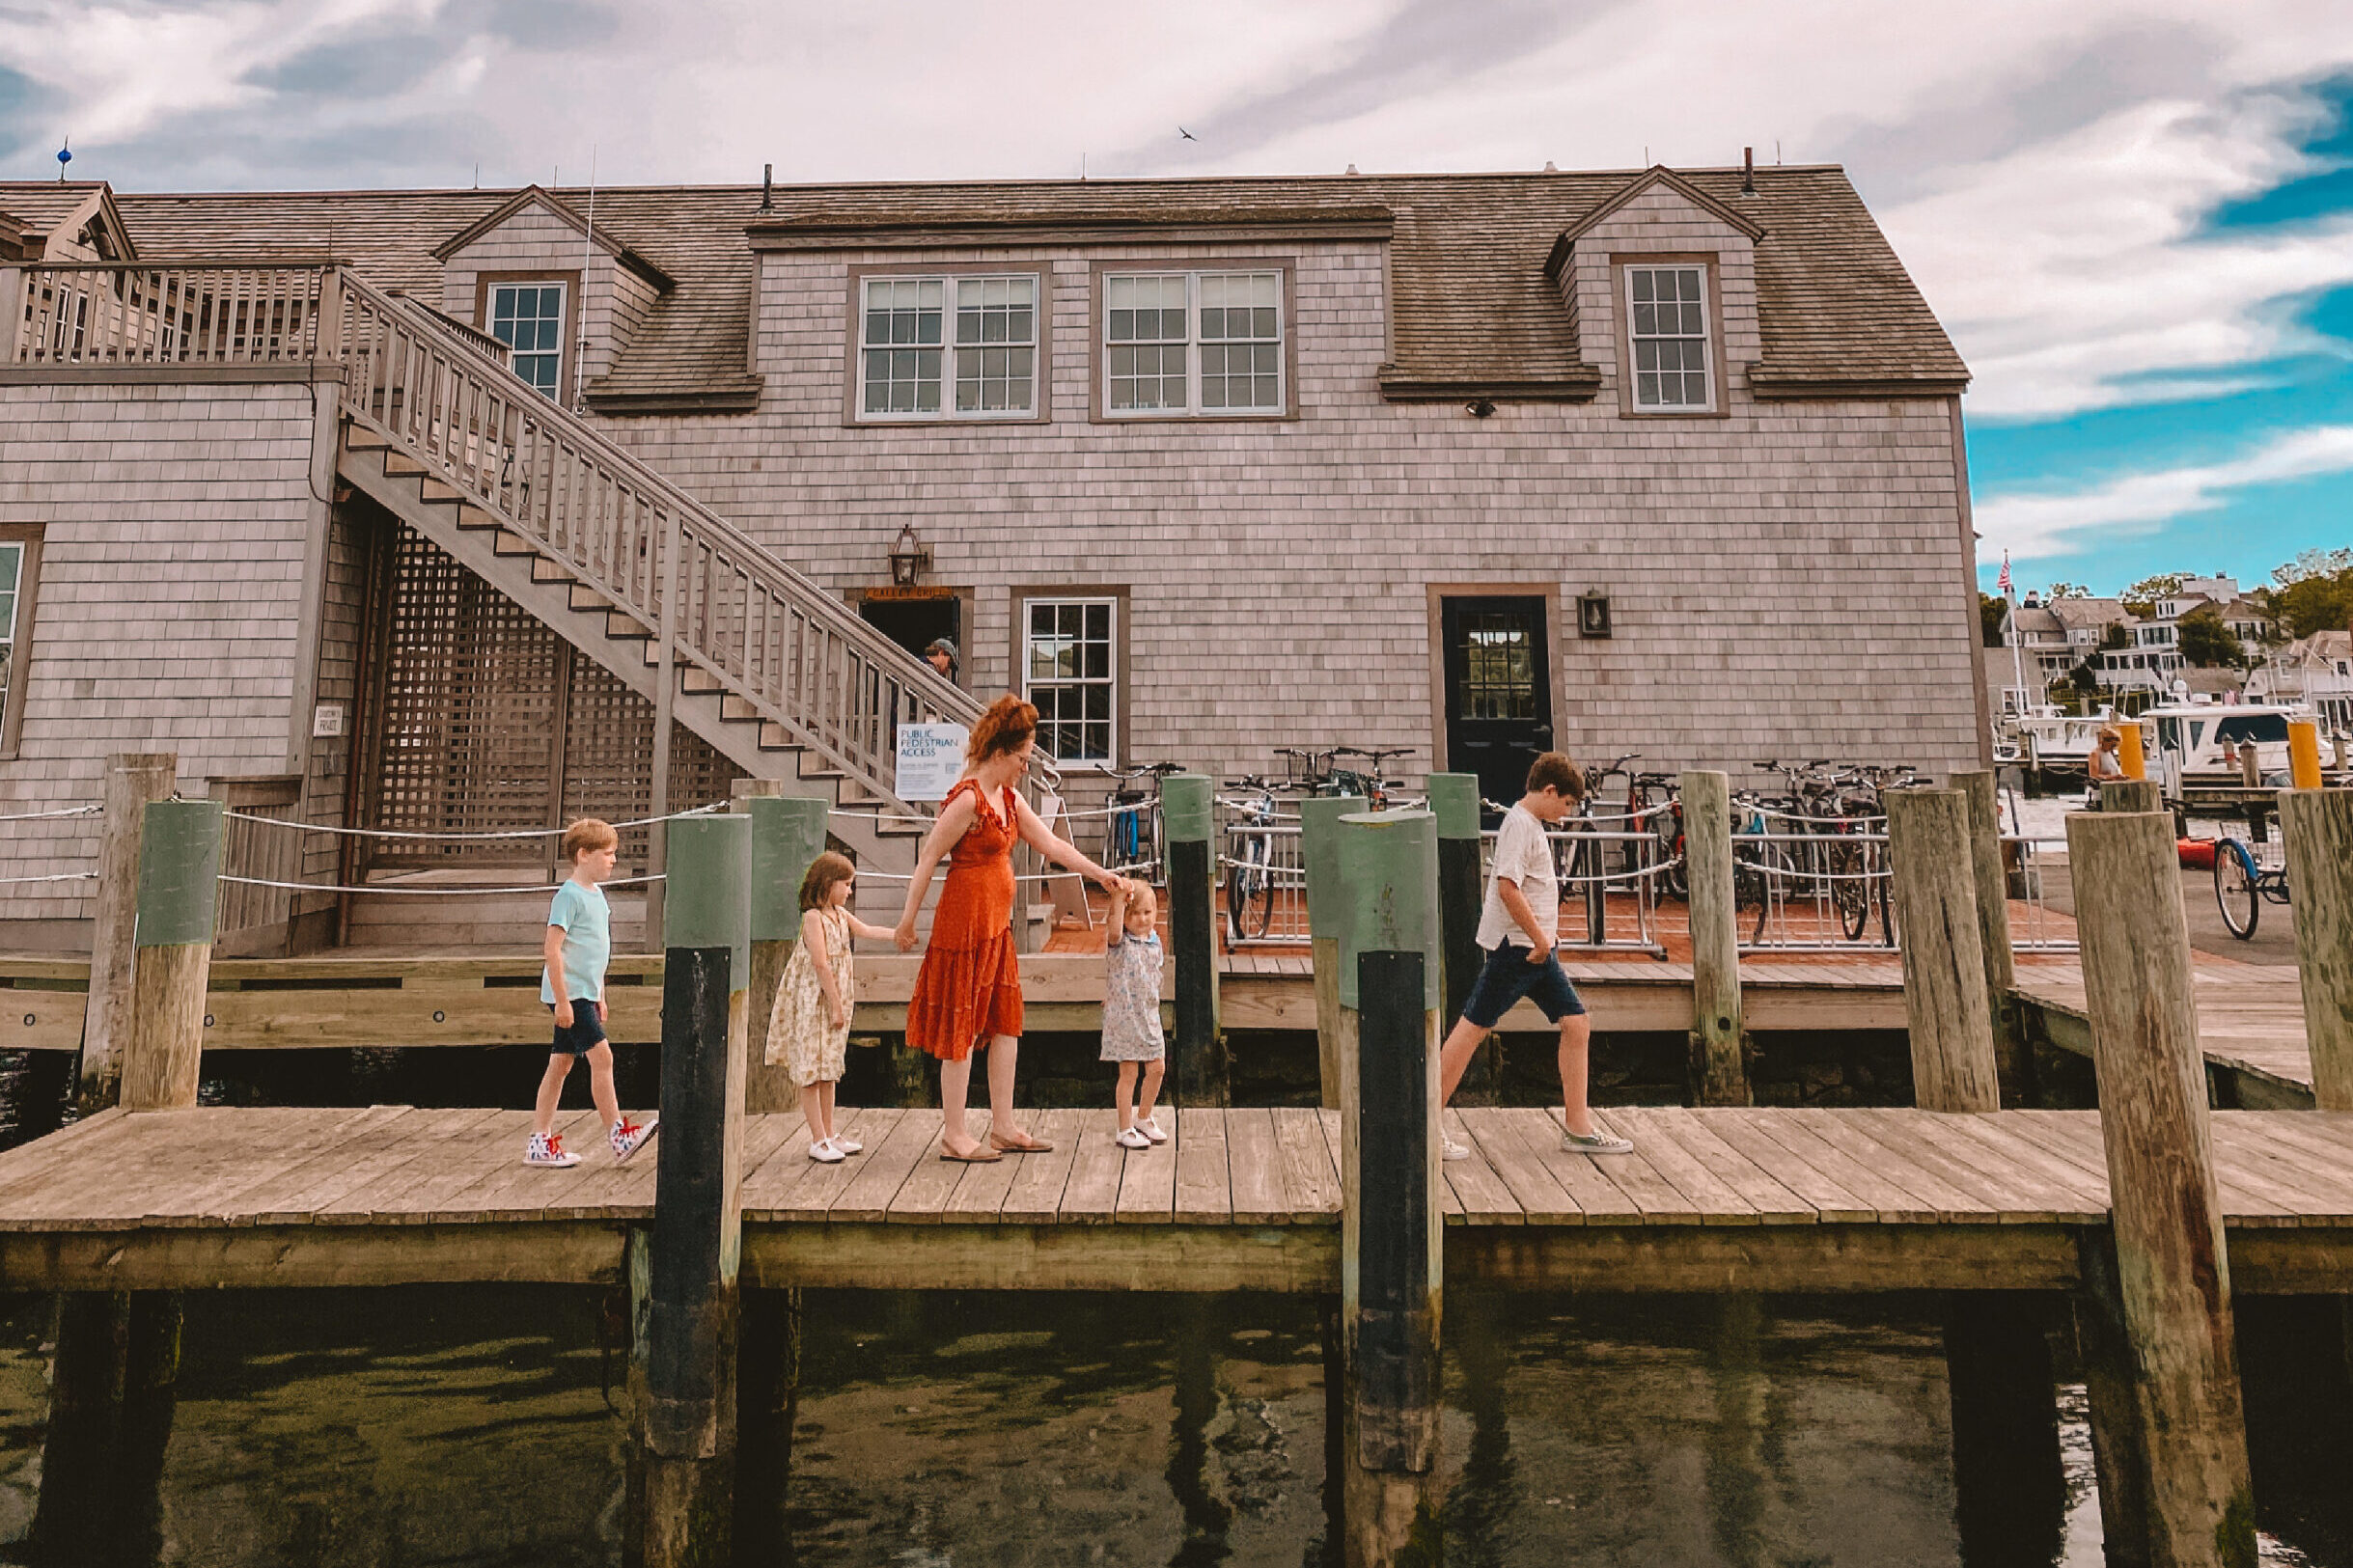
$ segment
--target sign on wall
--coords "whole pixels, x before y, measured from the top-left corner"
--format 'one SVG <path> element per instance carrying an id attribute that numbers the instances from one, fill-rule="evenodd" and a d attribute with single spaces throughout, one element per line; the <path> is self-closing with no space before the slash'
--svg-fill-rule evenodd
<path id="1" fill-rule="evenodd" d="M 897 733 L 895 793 L 900 800 L 913 803 L 941 801 L 963 771 L 968 733 L 964 727 L 945 722 L 901 725 Z"/>

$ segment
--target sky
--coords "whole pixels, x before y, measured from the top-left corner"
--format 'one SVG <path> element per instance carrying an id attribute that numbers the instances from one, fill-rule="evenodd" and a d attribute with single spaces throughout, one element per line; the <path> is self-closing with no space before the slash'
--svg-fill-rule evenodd
<path id="1" fill-rule="evenodd" d="M 1286 0 L 1285 4 L 741 0 L 0 0 L 0 178 L 50 178 L 69 137 L 73 174 L 126 189 L 500 186 L 562 178 L 633 183 L 798 180 L 1447 171 L 1731 165 L 1741 156 L 1844 166 L 1975 373 L 1965 405 L 1982 578 L 1989 588 L 2007 550 L 2021 587 L 2066 580 L 2108 591 L 2154 571 L 2228 572 L 2251 587 L 2299 552 L 2353 544 L 2353 12 L 2343 0 L 1968 0 L 1934 7 L 1841 0 L 1647 5 L 1619 0 Z"/>

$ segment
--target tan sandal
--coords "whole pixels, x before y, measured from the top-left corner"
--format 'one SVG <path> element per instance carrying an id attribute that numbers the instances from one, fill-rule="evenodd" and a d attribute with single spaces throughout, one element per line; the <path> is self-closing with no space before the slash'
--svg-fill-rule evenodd
<path id="1" fill-rule="evenodd" d="M 1026 1134 L 1021 1135 L 1018 1141 L 1007 1139 L 991 1134 L 989 1143 L 992 1148 L 1007 1153 L 1026 1153 L 1050 1152 L 1054 1146 L 1051 1142 L 1035 1139 Z"/>
<path id="2" fill-rule="evenodd" d="M 997 1163 L 1003 1159 L 1002 1153 L 977 1145 L 970 1152 L 959 1154 L 943 1146 L 939 1158 L 948 1162 L 980 1164 Z"/>

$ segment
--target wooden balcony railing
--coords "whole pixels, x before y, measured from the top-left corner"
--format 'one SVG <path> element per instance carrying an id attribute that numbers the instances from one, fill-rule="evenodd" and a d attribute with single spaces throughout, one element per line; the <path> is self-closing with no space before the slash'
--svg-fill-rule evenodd
<path id="1" fill-rule="evenodd" d="M 340 315 L 334 296 L 342 275 L 337 268 L 317 263 L 170 267 L 78 263 L 29 265 L 18 269 L 18 301 L 0 317 L 0 364 L 26 366 L 240 365 L 295 363 L 335 357 L 335 344 L 320 339 L 321 326 Z M 0 308 L 10 303 L 0 288 Z"/>

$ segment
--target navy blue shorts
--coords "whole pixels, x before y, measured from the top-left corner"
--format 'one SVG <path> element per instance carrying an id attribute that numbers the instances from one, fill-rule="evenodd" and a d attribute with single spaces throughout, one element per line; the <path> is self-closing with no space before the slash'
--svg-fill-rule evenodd
<path id="1" fill-rule="evenodd" d="M 1545 1016 L 1556 1024 L 1565 1017 L 1585 1014 L 1588 1009 L 1554 953 L 1548 952 L 1541 965 L 1529 962 L 1530 948 L 1506 941 L 1489 952 L 1463 1009 L 1462 1018 L 1482 1029 L 1493 1030 L 1508 1010 L 1523 997 L 1533 998 Z"/>
<path id="2" fill-rule="evenodd" d="M 574 1021 L 568 1029 L 559 1024 L 555 1027 L 552 1049 L 553 1054 L 583 1055 L 597 1045 L 606 1042 L 607 1036 L 597 1002 L 590 999 L 572 999 Z M 553 1004 L 548 1004 L 552 1016 L 554 1009 Z"/>

